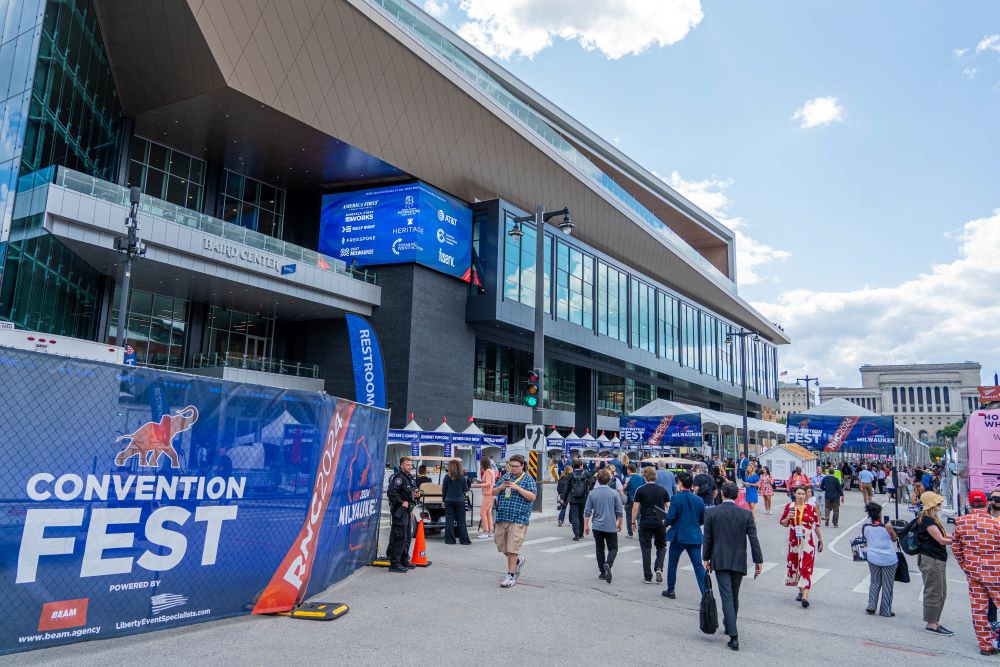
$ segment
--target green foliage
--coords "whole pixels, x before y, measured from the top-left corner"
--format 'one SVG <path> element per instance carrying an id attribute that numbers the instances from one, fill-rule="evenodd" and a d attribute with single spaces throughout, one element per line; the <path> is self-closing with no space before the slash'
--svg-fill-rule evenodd
<path id="1" fill-rule="evenodd" d="M 929 451 L 930 457 L 934 460 L 938 460 L 944 457 L 945 453 L 945 447 L 931 447 Z"/>
<path id="2" fill-rule="evenodd" d="M 957 437 L 961 429 L 965 425 L 965 420 L 964 418 L 956 422 L 945 427 L 941 430 L 942 436 L 950 440 L 954 441 Z"/>

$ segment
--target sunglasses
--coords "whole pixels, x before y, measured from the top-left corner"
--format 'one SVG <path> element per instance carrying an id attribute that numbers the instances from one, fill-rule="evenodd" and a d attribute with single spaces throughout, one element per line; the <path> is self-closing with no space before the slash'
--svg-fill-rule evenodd
<path id="1" fill-rule="evenodd" d="M 993 504 L 994 503 L 1000 504 L 1000 497 L 991 497 L 990 500 Z"/>

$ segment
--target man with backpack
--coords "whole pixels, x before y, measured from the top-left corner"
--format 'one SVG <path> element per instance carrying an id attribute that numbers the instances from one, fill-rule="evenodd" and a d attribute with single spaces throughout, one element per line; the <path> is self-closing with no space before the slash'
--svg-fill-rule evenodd
<path id="1" fill-rule="evenodd" d="M 631 519 L 634 505 L 636 492 L 644 483 L 643 475 L 639 474 L 634 463 L 628 463 L 628 470 L 629 475 L 625 487 L 626 500 L 625 507 L 625 512 L 627 531 L 627 536 L 632 539 L 634 535 L 633 528 L 633 523 Z"/>
<path id="2" fill-rule="evenodd" d="M 583 537 L 584 523 L 584 510 L 587 497 L 591 486 L 590 475 L 584 470 L 582 460 L 576 458 L 572 464 L 573 470 L 569 477 L 566 494 L 562 501 L 569 507 L 570 520 L 574 535 L 573 540 L 578 541 Z"/>

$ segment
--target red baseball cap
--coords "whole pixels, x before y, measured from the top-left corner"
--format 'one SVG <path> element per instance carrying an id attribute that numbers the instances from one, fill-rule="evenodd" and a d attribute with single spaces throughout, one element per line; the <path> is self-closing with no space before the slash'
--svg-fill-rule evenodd
<path id="1" fill-rule="evenodd" d="M 968 495 L 968 500 L 970 504 L 987 504 L 987 496 L 984 491 L 980 490 L 971 490 Z"/>

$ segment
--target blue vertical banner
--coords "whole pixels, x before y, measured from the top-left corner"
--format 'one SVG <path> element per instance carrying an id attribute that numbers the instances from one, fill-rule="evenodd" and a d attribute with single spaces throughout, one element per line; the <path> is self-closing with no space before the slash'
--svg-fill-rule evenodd
<path id="1" fill-rule="evenodd" d="M 380 346 L 374 330 L 364 318 L 349 313 L 345 317 L 348 326 L 356 391 L 355 400 L 359 403 L 375 407 L 386 408 L 386 397 L 384 368 Z"/>

